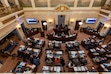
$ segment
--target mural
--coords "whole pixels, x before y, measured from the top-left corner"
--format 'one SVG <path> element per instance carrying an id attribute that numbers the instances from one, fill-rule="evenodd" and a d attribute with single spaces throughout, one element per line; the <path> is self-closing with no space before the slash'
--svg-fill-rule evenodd
<path id="1" fill-rule="evenodd" d="M 47 4 L 47 0 L 35 0 L 35 6 L 38 7 L 47 7 L 48 5 Z"/>
<path id="2" fill-rule="evenodd" d="M 89 7 L 90 1 L 92 0 L 79 0 L 77 6 L 78 7 Z"/>
<path id="3" fill-rule="evenodd" d="M 104 6 L 104 5 L 106 1 L 107 0 L 95 0 L 93 4 L 93 7 L 99 7 Z"/>
<path id="4" fill-rule="evenodd" d="M 20 5 L 20 6 L 25 7 L 31 7 L 31 3 L 30 0 L 18 0 Z"/>
<path id="5" fill-rule="evenodd" d="M 73 7 L 74 5 L 74 0 L 51 0 L 51 6 L 54 7 L 55 7 L 60 4 L 65 4 L 69 6 L 69 7 Z"/>

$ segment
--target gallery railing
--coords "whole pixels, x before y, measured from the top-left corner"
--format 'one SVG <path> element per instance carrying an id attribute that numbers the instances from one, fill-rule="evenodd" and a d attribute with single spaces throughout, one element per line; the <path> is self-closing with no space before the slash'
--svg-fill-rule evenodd
<path id="1" fill-rule="evenodd" d="M 24 9 L 16 5 L 15 6 L 9 7 L 0 7 L 0 17 L 6 16 L 7 15 L 18 11 Z"/>

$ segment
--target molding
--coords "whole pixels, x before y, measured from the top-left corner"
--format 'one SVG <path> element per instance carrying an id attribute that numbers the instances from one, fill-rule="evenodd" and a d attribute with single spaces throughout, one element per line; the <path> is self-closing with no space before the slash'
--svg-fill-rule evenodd
<path id="1" fill-rule="evenodd" d="M 12 13 L 3 17 L 0 18 L 0 21 L 2 21 L 6 19 L 16 15 L 22 12 L 24 12 L 24 10 L 19 10 L 21 11 L 18 11 L 14 13 Z"/>
<path id="2" fill-rule="evenodd" d="M 102 8 L 98 7 L 69 7 L 70 9 L 70 11 L 81 11 L 79 10 L 84 11 L 98 11 Z M 39 7 L 35 8 L 31 8 L 27 7 L 29 8 L 23 8 L 24 12 L 27 11 L 45 11 L 43 12 L 48 11 L 53 11 L 54 12 L 56 7 L 41 7 L 37 8 Z"/>
<path id="3" fill-rule="evenodd" d="M 100 11 L 105 12 L 111 14 L 111 11 L 103 9 L 100 9 Z"/>

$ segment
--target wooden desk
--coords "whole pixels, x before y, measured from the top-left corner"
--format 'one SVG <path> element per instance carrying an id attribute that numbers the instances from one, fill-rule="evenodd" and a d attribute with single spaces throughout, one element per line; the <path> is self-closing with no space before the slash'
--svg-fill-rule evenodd
<path id="1" fill-rule="evenodd" d="M 95 32 L 91 29 L 92 30 L 88 30 L 85 28 L 84 27 L 83 32 L 92 36 L 94 35 L 99 38 L 101 39 L 105 37 L 106 36 L 99 36 L 101 35 L 97 32 Z"/>
<path id="2" fill-rule="evenodd" d="M 36 65 L 30 63 L 24 62 L 20 61 L 22 62 L 18 62 L 18 63 L 14 69 L 13 72 L 20 73 L 24 73 L 29 72 L 27 73 L 32 73 L 36 66 Z"/>
<path id="3" fill-rule="evenodd" d="M 45 73 L 54 72 L 59 72 L 57 73 L 61 72 L 64 72 L 64 68 L 61 66 L 43 66 L 42 70 L 44 74 Z"/>
<path id="4" fill-rule="evenodd" d="M 47 35 L 49 40 L 53 40 L 65 42 L 68 41 L 73 41 L 77 38 L 77 34 L 75 32 L 74 34 L 67 36 L 63 36 L 65 37 L 54 35 L 54 36 L 51 34 L 49 34 Z"/>
<path id="5" fill-rule="evenodd" d="M 75 66 L 77 67 L 73 67 L 74 72 L 87 72 L 88 70 L 87 66 Z"/>

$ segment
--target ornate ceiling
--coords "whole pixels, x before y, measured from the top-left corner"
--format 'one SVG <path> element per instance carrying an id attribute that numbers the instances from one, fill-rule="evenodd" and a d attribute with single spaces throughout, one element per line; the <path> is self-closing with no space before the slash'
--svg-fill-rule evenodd
<path id="1" fill-rule="evenodd" d="M 48 1 L 51 1 L 49 2 L 51 7 L 55 7 L 59 5 L 60 4 L 65 4 L 70 7 L 74 7 L 74 2 L 77 0 L 34 0 L 36 8 L 37 7 L 47 7 L 48 5 Z M 77 5 L 77 7 L 88 7 L 90 3 L 90 1 L 93 1 L 91 0 L 78 0 Z M 106 0 L 94 0 L 93 5 L 93 7 L 99 7 L 103 6 Z M 30 0 L 19 0 L 21 6 L 24 7 L 31 6 L 31 4 Z"/>
<path id="2" fill-rule="evenodd" d="M 90 4 L 92 0 L 34 0 L 35 6 L 38 7 L 46 7 L 50 6 L 51 7 L 55 7 L 61 4 L 64 4 L 70 7 L 74 7 L 76 3 L 77 8 L 78 7 L 89 7 Z M 32 5 L 31 4 L 31 0 L 18 0 L 21 7 L 31 7 Z M 94 0 L 93 5 L 92 3 L 92 7 L 99 7 L 104 6 L 104 5 L 106 1 L 107 0 Z M 9 3 L 15 5 L 15 1 L 14 3 L 15 0 L 8 0 Z"/>

